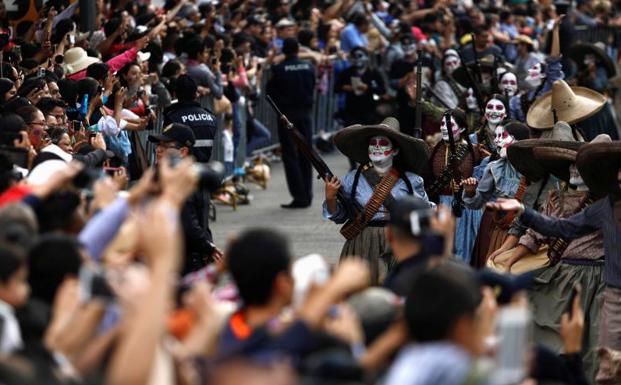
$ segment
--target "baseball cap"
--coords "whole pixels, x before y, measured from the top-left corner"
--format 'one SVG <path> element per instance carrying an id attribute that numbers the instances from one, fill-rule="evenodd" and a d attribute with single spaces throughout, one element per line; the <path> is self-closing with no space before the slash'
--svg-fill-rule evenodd
<path id="1" fill-rule="evenodd" d="M 396 200 L 391 206 L 390 211 L 390 225 L 403 231 L 408 232 L 415 236 L 421 235 L 424 232 L 429 228 L 430 218 L 433 214 L 433 211 L 425 201 L 417 197 L 412 196 L 408 196 Z"/>
<path id="2" fill-rule="evenodd" d="M 163 142 L 165 143 L 176 142 L 182 145 L 190 148 L 194 146 L 195 141 L 195 137 L 193 132 L 190 127 L 184 124 L 178 123 L 172 123 L 165 127 L 162 133 L 158 135 L 149 135 L 148 140 L 153 143 L 159 143 Z"/>

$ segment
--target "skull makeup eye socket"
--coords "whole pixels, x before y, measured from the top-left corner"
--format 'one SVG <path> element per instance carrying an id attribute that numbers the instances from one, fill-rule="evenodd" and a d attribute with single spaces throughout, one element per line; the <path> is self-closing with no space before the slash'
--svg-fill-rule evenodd
<path id="1" fill-rule="evenodd" d="M 498 105 L 496 105 L 495 109 L 498 111 L 504 110 L 504 106 L 500 104 Z"/>
<path id="2" fill-rule="evenodd" d="M 379 145 L 385 147 L 390 145 L 390 142 L 386 139 L 380 139 L 379 141 Z"/>
<path id="3" fill-rule="evenodd" d="M 494 108 L 494 107 L 491 103 L 487 105 L 486 108 L 486 109 L 491 110 L 495 109 Z"/>
<path id="4" fill-rule="evenodd" d="M 503 131 L 502 134 L 502 138 L 506 139 L 507 137 L 508 139 L 509 135 L 507 131 Z"/>

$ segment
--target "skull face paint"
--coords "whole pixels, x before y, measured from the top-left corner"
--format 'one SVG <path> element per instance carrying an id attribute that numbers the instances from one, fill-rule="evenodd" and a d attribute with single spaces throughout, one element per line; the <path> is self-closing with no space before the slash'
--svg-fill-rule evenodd
<path id="1" fill-rule="evenodd" d="M 474 91 L 471 87 L 467 90 L 466 99 L 466 105 L 469 110 L 476 110 L 479 108 L 477 100 L 475 96 Z"/>
<path id="2" fill-rule="evenodd" d="M 456 69 L 461 65 L 461 61 L 459 57 L 454 55 L 450 55 L 445 58 L 444 63 L 444 70 L 446 74 L 451 75 L 455 69 Z"/>
<path id="3" fill-rule="evenodd" d="M 518 87 L 517 78 L 515 74 L 508 72 L 500 79 L 502 79 L 499 87 L 503 95 L 510 97 L 514 96 L 518 92 Z"/>
<path id="4" fill-rule="evenodd" d="M 576 186 L 575 187 L 578 192 L 579 191 L 588 191 L 588 188 L 582 178 L 577 168 L 573 163 L 569 168 L 570 177 L 569 181 L 570 185 Z"/>
<path id="5" fill-rule="evenodd" d="M 352 64 L 353 65 L 358 68 L 363 68 L 367 66 L 369 62 L 369 58 L 367 54 L 363 51 L 361 50 L 357 50 L 351 55 L 350 60 Z"/>
<path id="6" fill-rule="evenodd" d="M 453 137 L 455 141 L 459 140 L 460 136 L 461 130 L 457 123 L 453 117 L 451 117 L 450 122 L 451 128 L 453 135 Z M 445 119 L 443 117 L 440 128 L 443 140 L 448 142 L 450 140 L 449 136 L 449 132 L 447 128 Z"/>
<path id="7" fill-rule="evenodd" d="M 535 88 L 540 86 L 542 82 L 545 77 L 545 73 L 543 72 L 543 68 L 541 64 L 537 63 L 528 70 L 528 74 L 524 81 L 532 88 Z"/>
<path id="8" fill-rule="evenodd" d="M 391 160 L 396 154 L 396 152 L 390 139 L 384 136 L 375 136 L 370 139 L 369 143 L 368 152 L 369 159 L 375 164 L 385 163 L 387 160 Z"/>
<path id="9" fill-rule="evenodd" d="M 491 124 L 496 125 L 502 122 L 506 117 L 506 110 L 505 106 L 501 100 L 495 99 L 491 99 L 486 106 L 485 113 L 485 117 L 488 123 Z"/>
<path id="10" fill-rule="evenodd" d="M 501 158 L 505 158 L 507 155 L 507 149 L 511 144 L 515 142 L 515 138 L 507 131 L 506 131 L 503 126 L 498 125 L 495 130 L 495 134 L 494 143 L 498 149 Z"/>

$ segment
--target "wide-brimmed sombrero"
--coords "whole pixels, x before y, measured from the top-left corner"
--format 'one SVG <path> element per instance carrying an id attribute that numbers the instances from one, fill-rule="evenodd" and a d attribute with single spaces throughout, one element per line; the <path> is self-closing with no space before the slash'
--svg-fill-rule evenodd
<path id="1" fill-rule="evenodd" d="M 537 181 L 545 177 L 550 171 L 536 160 L 534 153 L 535 148 L 554 146 L 558 143 L 571 143 L 576 142 L 571 128 L 566 122 L 558 121 L 551 130 L 544 131 L 541 138 L 521 140 L 511 145 L 507 150 L 507 156 L 510 162 L 518 172 L 532 182 Z"/>
<path id="2" fill-rule="evenodd" d="M 619 186 L 617 175 L 621 164 L 621 141 L 612 141 L 604 135 L 600 135 L 591 142 L 585 145 L 579 150 L 576 161 L 579 173 L 591 192 L 597 196 L 604 196 L 612 193 L 617 195 L 621 193 Z"/>
<path id="3" fill-rule="evenodd" d="M 583 68 L 585 66 L 584 59 L 587 54 L 591 54 L 597 57 L 599 61 L 606 71 L 609 79 L 610 78 L 616 75 L 616 68 L 614 62 L 604 50 L 594 44 L 576 43 L 569 50 L 569 57 L 576 62 L 579 68 Z"/>
<path id="4" fill-rule="evenodd" d="M 572 124 L 579 122 L 590 117 L 603 108 L 606 102 L 606 97 L 588 88 L 582 87 L 570 87 L 567 83 L 562 80 L 556 80 L 553 85 L 552 90 L 543 95 L 534 102 L 529 109 L 527 115 L 527 123 L 531 128 L 538 129 L 548 129 L 553 127 L 554 123 L 554 118 L 553 109 L 556 111 L 557 119 Z"/>
<path id="5" fill-rule="evenodd" d="M 479 67 L 482 73 L 490 74 L 492 76 L 497 76 L 503 68 L 505 73 L 508 70 L 512 70 L 513 66 L 509 63 L 501 60 L 497 60 L 496 66 L 498 73 L 493 75 L 494 69 L 494 57 L 490 55 L 479 59 Z M 462 65 L 454 70 L 452 74 L 453 79 L 462 86 L 466 88 L 471 88 L 472 84 L 466 72 L 465 66 L 462 62 Z M 468 63 L 467 67 L 473 77 L 477 70 L 475 63 Z M 480 83 L 478 87 L 484 87 Z"/>
<path id="6" fill-rule="evenodd" d="M 555 176 L 559 179 L 568 182 L 570 178 L 569 167 L 576 162 L 577 154 L 580 148 L 586 144 L 585 142 L 578 142 L 556 141 L 550 141 L 544 145 L 533 148 L 533 154 L 536 162 L 550 174 Z"/>
<path id="7" fill-rule="evenodd" d="M 387 136 L 399 150 L 396 160 L 404 171 L 410 171 L 420 174 L 425 168 L 428 162 L 429 152 L 427 144 L 423 140 L 414 138 L 400 132 L 400 128 L 398 120 L 392 117 L 388 117 L 378 125 L 355 125 L 344 128 L 339 131 L 334 135 L 333 140 L 336 146 L 342 153 L 358 163 L 365 164 L 371 161 L 368 156 L 369 140 L 375 136 Z"/>

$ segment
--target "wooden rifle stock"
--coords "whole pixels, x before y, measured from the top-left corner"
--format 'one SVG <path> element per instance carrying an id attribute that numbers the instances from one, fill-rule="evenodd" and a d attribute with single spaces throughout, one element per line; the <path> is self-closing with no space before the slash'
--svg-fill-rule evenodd
<path id="1" fill-rule="evenodd" d="M 419 49 L 417 52 L 416 81 L 417 81 L 416 88 L 417 86 L 416 103 L 415 119 L 414 132 L 414 137 L 421 139 L 422 135 L 422 95 L 423 91 L 422 76 L 422 50 Z"/>
<path id="2" fill-rule="evenodd" d="M 266 94 L 266 99 L 272 107 L 280 120 L 281 120 L 291 135 L 296 146 L 302 155 L 311 163 L 313 167 L 318 173 L 318 179 L 332 179 L 334 175 L 328 166 L 311 145 L 307 144 L 307 140 L 279 109 L 270 96 Z M 353 200 L 348 198 L 348 194 L 344 190 L 342 186 L 337 193 L 337 198 L 346 210 L 349 218 L 355 218 L 362 210 L 360 206 Z"/>
<path id="3" fill-rule="evenodd" d="M 446 126 L 449 140 L 449 147 L 448 149 L 449 153 L 447 166 L 452 170 L 453 179 L 450 184 L 453 195 L 452 211 L 455 217 L 461 217 L 462 213 L 462 188 L 455 189 L 452 182 L 459 184 L 461 179 L 458 160 L 457 157 L 457 150 L 451 122 L 451 111 L 446 111 L 443 118 Z"/>

